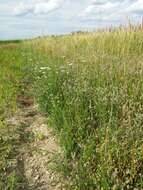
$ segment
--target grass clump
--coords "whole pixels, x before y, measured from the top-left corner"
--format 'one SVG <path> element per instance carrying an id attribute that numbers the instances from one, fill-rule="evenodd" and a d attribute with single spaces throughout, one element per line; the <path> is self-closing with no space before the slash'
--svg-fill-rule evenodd
<path id="1" fill-rule="evenodd" d="M 71 177 L 73 182 L 71 186 L 74 189 L 84 190 L 91 189 L 132 189 L 136 188 L 143 189 L 143 166 L 142 145 L 143 134 L 142 130 L 143 122 L 143 65 L 142 63 L 143 59 L 142 55 L 143 51 L 142 31 L 116 31 L 111 32 L 84 34 L 79 34 L 68 36 L 39 39 L 32 42 L 32 46 L 34 45 L 34 49 L 39 52 L 37 58 L 37 64 L 35 68 L 36 90 L 36 96 L 41 108 L 48 116 L 51 124 L 60 136 L 62 146 L 65 153 L 65 167 L 67 167 L 66 173 Z"/>

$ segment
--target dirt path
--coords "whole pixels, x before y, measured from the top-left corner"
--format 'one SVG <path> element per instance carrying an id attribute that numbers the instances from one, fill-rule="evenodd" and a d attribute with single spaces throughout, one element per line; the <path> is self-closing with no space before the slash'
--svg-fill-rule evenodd
<path id="1" fill-rule="evenodd" d="M 15 149 L 17 153 L 16 158 L 13 162 L 17 170 L 18 175 L 22 178 L 21 183 L 19 183 L 18 190 L 61 190 L 65 189 L 62 184 L 63 180 L 61 175 L 53 171 L 52 167 L 54 163 L 54 157 L 58 157 L 62 156 L 61 149 L 52 132 L 47 126 L 45 117 L 39 112 L 37 106 L 33 105 L 27 105 L 21 107 L 15 116 L 7 120 L 7 123 L 12 126 L 17 126 L 18 130 L 19 130 L 17 140 L 18 138 L 18 143 Z"/>

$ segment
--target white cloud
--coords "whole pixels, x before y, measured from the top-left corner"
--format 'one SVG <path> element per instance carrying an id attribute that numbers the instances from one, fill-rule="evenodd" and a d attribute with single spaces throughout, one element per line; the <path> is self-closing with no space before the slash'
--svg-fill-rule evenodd
<path id="1" fill-rule="evenodd" d="M 82 12 L 79 16 L 84 20 L 96 20 L 111 21 L 109 22 L 116 21 L 121 21 L 126 17 L 131 17 L 143 15 L 143 0 L 93 0 Z"/>
<path id="2" fill-rule="evenodd" d="M 134 2 L 128 7 L 130 8 L 126 9 L 130 12 L 138 14 L 138 13 L 142 13 L 143 16 L 143 0 L 138 0 Z"/>
<path id="3" fill-rule="evenodd" d="M 34 0 L 30 2 L 26 4 L 27 3 L 21 2 L 20 2 L 18 6 L 17 5 L 15 9 L 14 10 L 14 15 L 18 15 L 35 14 L 47 14 L 61 7 L 64 1 L 65 0 L 45 0 L 41 1 L 37 0 Z"/>
<path id="4" fill-rule="evenodd" d="M 137 23 L 143 15 L 143 0 L 0 0 L 0 20 L 1 24 L 0 31 L 0 38 L 3 39 L 22 38 L 45 34 L 61 34 L 73 31 L 80 30 L 90 30 L 98 28 L 103 28 L 110 25 L 116 25 L 123 24 L 127 22 L 129 17 L 133 23 L 134 22 Z M 24 16 L 18 16 L 22 14 Z"/>
<path id="5" fill-rule="evenodd" d="M 16 5 L 16 8 L 14 10 L 14 15 L 23 15 L 27 14 L 31 12 L 31 14 L 34 10 L 34 8 L 33 4 L 29 4 L 27 5 L 22 2 L 21 1 L 17 7 Z"/>

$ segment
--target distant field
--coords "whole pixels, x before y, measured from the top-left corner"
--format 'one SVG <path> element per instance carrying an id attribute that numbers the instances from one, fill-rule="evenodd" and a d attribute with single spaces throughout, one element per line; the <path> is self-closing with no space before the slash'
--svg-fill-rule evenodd
<path id="1" fill-rule="evenodd" d="M 143 34 L 141 29 L 136 30 L 118 30 L 110 32 L 78 34 L 69 35 L 60 37 L 50 37 L 21 42 L 17 41 L 15 49 L 10 48 L 0 51 L 0 115 L 1 120 L 0 127 L 6 129 L 4 121 L 8 114 L 13 114 L 17 108 L 16 103 L 16 96 L 22 90 L 21 81 L 25 80 L 32 82 L 32 93 L 41 110 L 48 117 L 48 125 L 53 129 L 60 139 L 61 146 L 64 152 L 64 156 L 62 164 L 57 161 L 57 169 L 70 179 L 71 183 L 69 189 L 78 190 L 107 190 L 111 189 L 118 190 L 133 190 L 143 190 Z M 9 156 L 12 149 L 12 142 L 3 140 L 5 135 L 9 135 L 6 131 L 0 130 L 0 184 L 12 184 L 10 175 L 3 177 Z M 3 142 L 6 148 L 3 149 Z"/>
<path id="2" fill-rule="evenodd" d="M 20 40 L 9 40 L 5 41 L 0 41 L 0 45 L 4 44 L 15 43 L 20 43 L 22 41 Z"/>

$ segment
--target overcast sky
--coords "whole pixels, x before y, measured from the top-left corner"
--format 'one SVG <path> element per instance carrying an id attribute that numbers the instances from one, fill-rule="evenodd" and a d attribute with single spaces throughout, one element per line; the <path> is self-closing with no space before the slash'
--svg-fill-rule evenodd
<path id="1" fill-rule="evenodd" d="M 102 27 L 113 25 L 118 25 L 127 22 L 129 18 L 134 22 L 140 21 L 143 14 L 143 0 L 0 0 L 0 39 L 8 39 L 27 38 L 47 34 L 59 34 L 68 33 L 72 31 L 81 30 L 90 30 Z"/>

